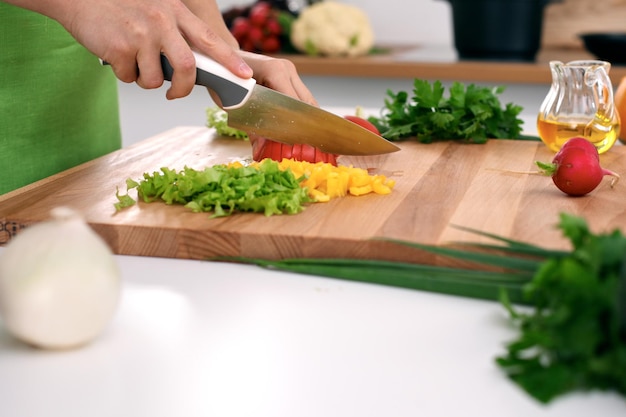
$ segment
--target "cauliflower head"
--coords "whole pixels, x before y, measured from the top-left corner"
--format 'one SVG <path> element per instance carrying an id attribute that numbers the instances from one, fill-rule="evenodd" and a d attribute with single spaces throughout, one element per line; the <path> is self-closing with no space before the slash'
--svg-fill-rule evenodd
<path id="1" fill-rule="evenodd" d="M 301 52 L 311 55 L 335 56 L 358 56 L 367 54 L 374 45 L 374 34 L 367 15 L 358 7 L 327 0 L 312 5 L 304 9 L 292 25 L 290 40 L 294 47 Z"/>

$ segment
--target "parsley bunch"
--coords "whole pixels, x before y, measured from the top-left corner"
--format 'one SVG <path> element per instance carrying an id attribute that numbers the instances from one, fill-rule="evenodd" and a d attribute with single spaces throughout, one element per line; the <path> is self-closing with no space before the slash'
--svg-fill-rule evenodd
<path id="1" fill-rule="evenodd" d="M 454 82 L 449 89 L 449 97 L 444 97 L 445 89 L 439 80 L 431 84 L 427 80 L 414 79 L 413 97 L 404 91 L 396 93 L 388 90 L 384 106 L 379 117 L 372 116 L 368 118 L 379 130 L 384 138 L 393 141 L 414 137 L 423 144 L 439 140 L 462 140 L 472 143 L 484 143 L 489 139 L 527 139 L 521 133 L 522 120 L 517 117 L 522 112 L 522 107 L 509 103 L 503 108 L 498 97 L 504 90 L 502 86 L 494 88 L 481 87 L 471 84 L 466 86 L 459 82 Z"/>
<path id="2" fill-rule="evenodd" d="M 617 230 L 609 234 L 595 235 L 591 233 L 583 219 L 571 216 L 561 216 L 560 228 L 573 244 L 574 250 L 565 256 L 550 258 L 543 263 L 531 282 L 525 287 L 525 297 L 534 308 L 530 313 L 516 311 L 505 301 L 513 319 L 521 331 L 520 337 L 507 346 L 507 354 L 498 358 L 497 362 L 513 380 L 540 401 L 547 402 L 560 395 L 574 390 L 611 389 L 626 395 L 626 238 Z"/>

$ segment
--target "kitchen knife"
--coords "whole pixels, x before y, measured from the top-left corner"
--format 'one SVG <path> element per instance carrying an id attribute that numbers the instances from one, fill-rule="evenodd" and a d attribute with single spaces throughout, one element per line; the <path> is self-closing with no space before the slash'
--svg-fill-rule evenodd
<path id="1" fill-rule="evenodd" d="M 214 91 L 220 99 L 223 109 L 228 113 L 228 125 L 254 135 L 259 135 L 280 142 L 291 144 L 307 144 L 328 153 L 343 155 L 373 155 L 394 152 L 400 150 L 396 145 L 360 126 L 337 115 L 257 84 L 255 78 L 243 79 L 233 74 L 220 64 L 208 57 L 194 52 L 197 69 L 196 85 L 204 86 Z M 172 81 L 173 69 L 164 54 L 160 56 L 165 79 Z"/>

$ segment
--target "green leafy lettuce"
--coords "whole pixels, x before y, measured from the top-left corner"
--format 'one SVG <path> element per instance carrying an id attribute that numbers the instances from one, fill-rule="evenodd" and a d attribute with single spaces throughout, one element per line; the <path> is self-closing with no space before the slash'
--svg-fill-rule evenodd
<path id="1" fill-rule="evenodd" d="M 247 140 L 248 136 L 246 132 L 230 127 L 227 123 L 228 119 L 228 115 L 225 111 L 218 107 L 211 107 L 206 109 L 206 115 L 207 119 L 206 123 L 208 127 L 215 129 L 217 134 L 223 136 L 233 137 L 234 138 Z"/>
<path id="2" fill-rule="evenodd" d="M 277 162 L 268 159 L 254 166 L 238 166 L 216 165 L 198 171 L 187 167 L 180 171 L 164 168 L 152 174 L 144 173 L 142 181 L 127 180 L 128 189 L 136 188 L 140 199 L 146 202 L 161 201 L 167 204 L 181 204 L 195 212 L 213 212 L 212 217 L 227 216 L 235 212 L 261 212 L 268 216 L 275 214 L 294 214 L 302 211 L 306 203 L 312 202 L 305 188 L 300 186 L 301 178 L 297 179 L 290 170 L 281 170 Z M 119 202 L 114 206 L 119 210 L 134 204 L 134 200 L 127 195 L 120 195 L 118 190 L 116 194 Z"/>

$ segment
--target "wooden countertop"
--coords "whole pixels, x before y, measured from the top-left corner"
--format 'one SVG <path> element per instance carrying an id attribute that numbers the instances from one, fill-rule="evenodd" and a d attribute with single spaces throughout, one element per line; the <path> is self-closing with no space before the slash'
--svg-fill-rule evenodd
<path id="1" fill-rule="evenodd" d="M 459 61 L 453 48 L 443 45 L 407 45 L 386 48 L 389 52 L 354 58 L 311 57 L 304 55 L 280 55 L 294 63 L 301 75 L 375 78 L 421 78 L 454 81 L 534 84 L 552 82 L 548 63 L 552 60 L 560 60 L 564 62 L 579 59 L 593 59 L 595 58 L 583 49 L 541 49 L 535 62 L 469 61 Z M 610 75 L 614 84 L 626 75 L 626 66 L 612 65 Z"/>

